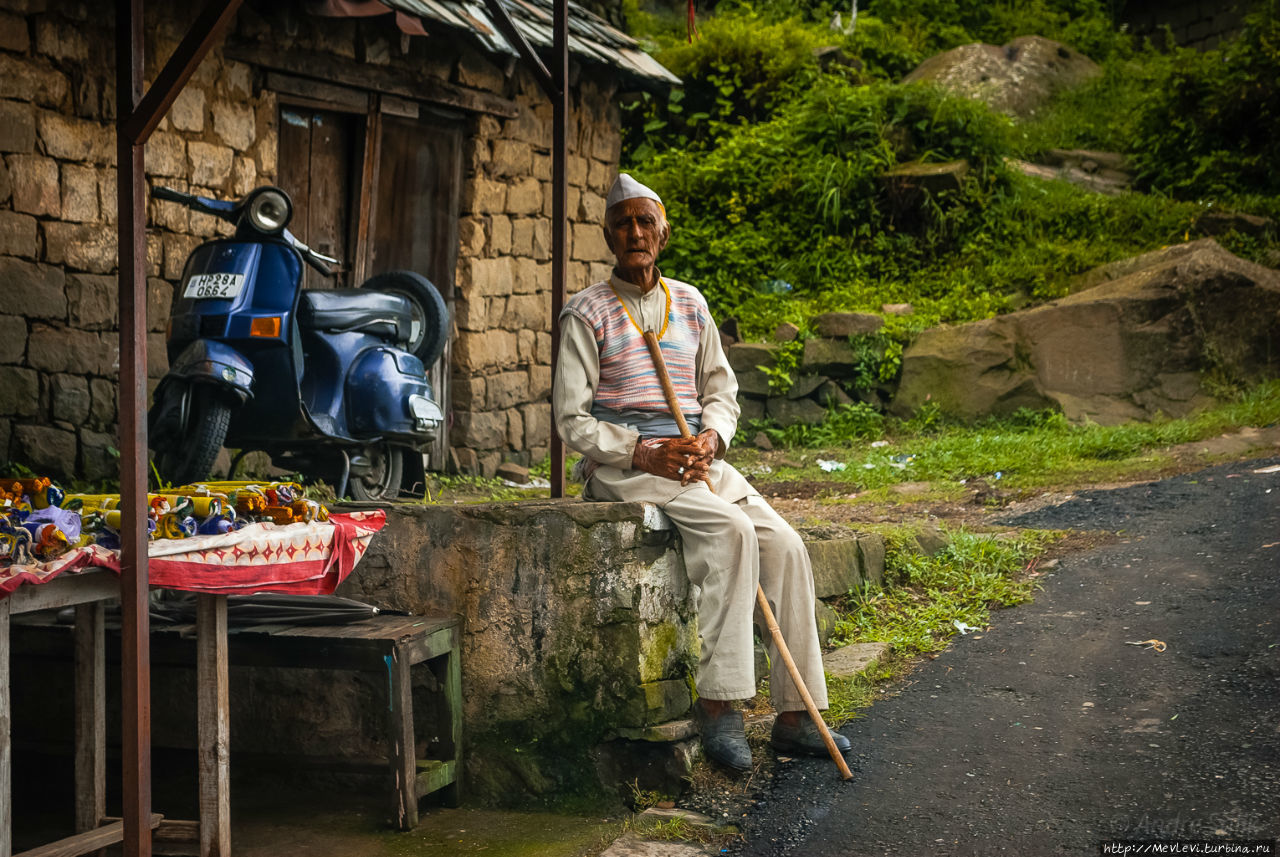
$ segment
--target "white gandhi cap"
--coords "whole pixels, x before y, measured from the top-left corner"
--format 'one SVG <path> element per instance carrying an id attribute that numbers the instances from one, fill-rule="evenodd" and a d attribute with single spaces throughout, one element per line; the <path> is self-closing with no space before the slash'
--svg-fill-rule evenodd
<path id="1" fill-rule="evenodd" d="M 659 207 L 665 220 L 665 207 L 656 192 L 625 174 L 619 174 L 608 193 L 606 201 L 606 212 L 615 205 L 625 200 L 637 198 L 645 198 L 653 200 Z"/>

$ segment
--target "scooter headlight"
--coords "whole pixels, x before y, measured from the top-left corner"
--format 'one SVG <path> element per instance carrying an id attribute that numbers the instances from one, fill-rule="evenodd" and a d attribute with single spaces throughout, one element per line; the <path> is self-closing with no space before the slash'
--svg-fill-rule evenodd
<path id="1" fill-rule="evenodd" d="M 256 193 L 248 204 L 247 217 L 254 228 L 262 232 L 271 233 L 280 233 L 287 225 L 292 215 L 292 206 L 288 196 L 282 191 L 276 188 L 266 188 Z"/>

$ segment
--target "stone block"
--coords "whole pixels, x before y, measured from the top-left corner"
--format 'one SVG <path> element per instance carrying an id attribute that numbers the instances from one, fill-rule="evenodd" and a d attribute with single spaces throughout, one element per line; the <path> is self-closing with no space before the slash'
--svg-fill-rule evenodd
<path id="1" fill-rule="evenodd" d="M 114 129 L 92 121 L 78 119 L 51 112 L 41 112 L 37 118 L 37 127 L 40 139 L 44 144 L 46 154 L 59 160 L 115 165 L 115 148 Z"/>
<path id="2" fill-rule="evenodd" d="M 203 90 L 195 86 L 186 86 L 179 93 L 166 116 L 177 130 L 199 133 L 204 130 L 205 120 L 205 95 Z"/>
<path id="3" fill-rule="evenodd" d="M 485 173 L 491 158 L 491 145 L 489 141 L 478 137 L 470 137 L 463 143 L 463 165 L 465 174 L 477 177 Z M 466 191 L 464 189 L 464 200 Z"/>
<path id="4" fill-rule="evenodd" d="M 541 181 L 550 181 L 552 177 L 553 162 L 550 156 L 539 154 L 534 154 L 532 158 L 532 166 L 531 173 L 533 177 Z"/>
<path id="5" fill-rule="evenodd" d="M 61 217 L 61 199 L 59 191 L 59 174 L 57 161 L 38 155 L 9 155 L 7 162 L 10 177 L 13 208 L 17 211 L 39 216 Z"/>
<path id="6" fill-rule="evenodd" d="M 864 579 L 873 586 L 878 587 L 883 585 L 885 566 L 885 544 L 883 536 L 876 534 L 858 535 L 858 543 L 860 554 L 860 563 Z"/>
<path id="7" fill-rule="evenodd" d="M 800 330 L 798 326 L 790 322 L 783 322 L 778 325 L 774 333 L 774 340 L 780 342 L 788 342 L 793 341 L 798 337 Z"/>
<path id="8" fill-rule="evenodd" d="M 512 286 L 512 262 L 511 257 L 504 256 L 490 259 L 472 258 L 462 260 L 459 266 L 458 286 L 463 295 L 469 300 L 473 300 L 477 297 L 484 297 L 511 294 Z"/>
<path id="9" fill-rule="evenodd" d="M 92 167 L 64 163 L 61 170 L 61 216 L 63 220 L 75 222 L 95 222 L 99 220 L 98 171 Z"/>
<path id="10" fill-rule="evenodd" d="M 454 409 L 462 411 L 476 411 L 483 410 L 487 403 L 487 379 L 482 377 L 456 375 L 451 378 L 450 393 L 451 401 Z"/>
<path id="11" fill-rule="evenodd" d="M 552 338 L 550 333 L 546 332 L 538 332 L 535 337 L 535 346 L 533 362 L 549 366 L 552 360 Z"/>
<path id="12" fill-rule="evenodd" d="M 548 265 L 540 265 L 533 259 L 529 257 L 518 257 L 513 260 L 513 277 L 512 292 L 519 295 L 529 295 L 550 289 L 550 269 Z"/>
<path id="13" fill-rule="evenodd" d="M 30 44 L 29 34 L 26 19 L 20 16 L 7 13 L 0 13 L 0 49 L 17 53 L 26 53 Z M 4 450 L 0 450 L 1 456 Z"/>
<path id="14" fill-rule="evenodd" d="M 77 476 L 82 479 L 93 481 L 119 477 L 119 460 L 118 441 L 115 434 L 103 433 L 81 428 L 78 433 L 80 445 L 79 452 L 80 456 Z"/>
<path id="15" fill-rule="evenodd" d="M 5 371 L 0 372 L 0 415 L 16 417 L 33 417 L 39 413 L 40 398 L 39 374 L 32 369 L 15 367 L 6 367 Z"/>
<path id="16" fill-rule="evenodd" d="M 50 406 L 52 419 L 65 421 L 77 425 L 83 424 L 90 412 L 90 394 L 87 378 L 78 375 L 58 374 L 51 377 L 50 385 Z"/>
<path id="17" fill-rule="evenodd" d="M 512 222 L 511 254 L 522 257 L 533 257 L 533 242 L 536 222 L 536 218 L 521 217 Z"/>
<path id="18" fill-rule="evenodd" d="M 536 402 L 520 408 L 524 418 L 524 426 L 525 434 L 522 447 L 529 450 L 545 447 L 549 444 L 552 420 L 551 407 L 548 402 Z"/>
<path id="19" fill-rule="evenodd" d="M 523 419 L 521 414 L 517 409 L 512 409 L 505 412 L 507 420 L 506 445 L 511 449 L 520 448 L 524 435 Z"/>
<path id="20" fill-rule="evenodd" d="M 740 393 L 753 396 L 766 397 L 771 394 L 770 379 L 766 372 L 756 369 L 737 371 L 736 376 Z"/>
<path id="21" fill-rule="evenodd" d="M 150 332 L 163 332 L 166 328 L 169 319 L 175 290 L 173 284 L 163 279 L 156 277 L 148 277 L 147 282 L 147 327 Z"/>
<path id="22" fill-rule="evenodd" d="M 516 332 L 518 362 L 522 364 L 527 364 L 536 362 L 537 334 L 533 331 L 525 329 Z"/>
<path id="23" fill-rule="evenodd" d="M 31 328 L 28 340 L 27 364 L 32 368 L 47 372 L 107 376 L 111 375 L 115 357 L 113 353 L 109 353 L 98 335 L 92 332 L 35 323 Z"/>
<path id="24" fill-rule="evenodd" d="M 806 540 L 805 544 L 813 569 L 816 597 L 821 599 L 843 596 L 860 589 L 864 579 L 860 564 L 861 556 L 857 537 Z"/>
<path id="25" fill-rule="evenodd" d="M 891 643 L 878 641 L 865 643 L 856 643 L 835 650 L 823 656 L 824 669 L 832 678 L 850 678 L 862 672 L 873 662 L 882 661 L 889 651 Z"/>
<path id="26" fill-rule="evenodd" d="M 550 292 L 541 292 L 534 294 L 513 295 L 507 302 L 500 326 L 509 330 L 550 330 Z"/>
<path id="27" fill-rule="evenodd" d="M 106 273 L 115 269 L 117 258 L 117 237 L 114 230 L 107 230 L 88 224 L 75 224 L 52 221 L 43 223 L 45 241 L 45 260 L 50 263 L 64 265 L 70 270 Z"/>
<path id="28" fill-rule="evenodd" d="M 480 333 L 465 331 L 460 332 L 455 343 L 454 352 L 454 364 L 457 371 L 464 373 L 476 372 L 493 367 L 502 368 L 517 365 L 517 350 L 516 335 L 503 330 L 490 330 Z"/>
<path id="29" fill-rule="evenodd" d="M 567 160 L 566 165 L 567 181 L 569 185 L 579 188 L 581 188 L 587 185 L 589 166 L 588 159 L 574 155 L 570 155 Z"/>
<path id="30" fill-rule="evenodd" d="M 0 209 L 0 255 L 34 258 L 38 255 L 38 241 L 35 217 L 28 215 Z"/>
<path id="31" fill-rule="evenodd" d="M 0 101 L 0 152 L 31 153 L 34 149 L 36 137 L 36 129 L 34 108 L 28 103 L 8 101 Z"/>
<path id="32" fill-rule="evenodd" d="M 531 365 L 528 370 L 528 397 L 530 401 L 536 401 L 548 397 L 552 390 L 553 379 L 550 366 L 542 365 Z"/>
<path id="33" fill-rule="evenodd" d="M 793 378 L 791 387 L 786 394 L 787 398 L 797 399 L 809 396 L 829 381 L 825 376 L 817 375 L 801 375 Z"/>
<path id="34" fill-rule="evenodd" d="M 507 184 L 495 181 L 477 175 L 465 184 L 462 197 L 462 211 L 478 214 L 500 214 L 506 210 Z"/>
<path id="35" fill-rule="evenodd" d="M 191 182 L 196 185 L 217 188 L 222 187 L 231 175 L 234 153 L 229 147 L 199 142 L 190 142 L 186 148 L 191 167 Z"/>
<path id="36" fill-rule="evenodd" d="M 473 50 L 465 50 L 459 57 L 455 72 L 455 81 L 464 86 L 489 92 L 503 93 L 505 89 L 505 75 L 485 55 Z"/>
<path id="37" fill-rule="evenodd" d="M 117 414 L 117 397 L 118 391 L 116 385 L 110 381 L 93 377 L 89 382 L 91 403 L 90 408 L 90 421 L 94 427 L 105 427 L 115 423 Z"/>
<path id="38" fill-rule="evenodd" d="M 522 485 L 530 483 L 530 477 L 529 468 L 510 462 L 505 462 L 499 465 L 496 472 L 496 476 L 507 481 Z"/>
<path id="39" fill-rule="evenodd" d="M 887 315 L 911 315 L 914 309 L 910 303 L 887 303 L 882 305 L 881 312 Z"/>
<path id="40" fill-rule="evenodd" d="M 0 98 L 8 98 L 34 102 L 42 106 L 59 107 L 65 104 L 70 90 L 67 77 L 43 62 L 7 54 L 0 54 Z"/>
<path id="41" fill-rule="evenodd" d="M 474 331 L 481 331 L 488 328 L 487 315 L 488 299 L 481 297 L 476 297 L 468 300 L 456 300 L 454 308 L 454 321 L 459 329 Z"/>
<path id="42" fill-rule="evenodd" d="M 810 399 L 789 399 L 785 397 L 772 397 L 767 400 L 766 408 L 769 415 L 781 426 L 787 426 L 800 423 L 810 425 L 820 424 L 827 417 L 827 410 L 823 407 Z"/>
<path id="43" fill-rule="evenodd" d="M 214 131 L 223 142 L 237 152 L 246 152 L 256 140 L 256 121 L 253 109 L 246 104 L 224 101 L 216 101 L 211 108 L 212 123 Z"/>
<path id="44" fill-rule="evenodd" d="M 606 194 L 616 176 L 616 167 L 602 161 L 593 159 L 589 161 L 587 188 L 599 194 Z"/>
<path id="45" fill-rule="evenodd" d="M 476 217 L 464 217 L 459 220 L 459 257 L 478 256 L 485 250 L 486 241 L 486 235 L 483 221 Z"/>
<path id="46" fill-rule="evenodd" d="M 572 250 L 569 258 L 576 260 L 590 262 L 599 262 L 605 260 L 611 260 L 613 257 L 605 241 L 602 228 L 597 224 L 574 223 L 572 230 Z"/>
<path id="47" fill-rule="evenodd" d="M 552 258 L 552 238 L 551 221 L 547 218 L 538 217 L 533 220 L 534 230 L 532 241 L 532 257 L 539 262 L 547 261 Z M 547 280 L 551 279 L 548 274 Z"/>
<path id="48" fill-rule="evenodd" d="M 147 373 L 149 378 L 158 379 L 162 378 L 168 369 L 168 361 L 165 335 L 150 332 L 147 336 Z M 113 333 L 100 334 L 102 342 L 102 351 L 112 363 L 110 370 L 104 370 L 103 374 L 114 373 L 118 371 L 119 359 L 119 337 Z"/>
<path id="49" fill-rule="evenodd" d="M 193 236 L 185 235 L 165 234 L 163 238 L 163 276 L 166 280 L 177 281 L 181 279 L 186 260 L 193 249 L 200 243 L 200 239 Z"/>
<path id="50" fill-rule="evenodd" d="M 533 150 L 531 144 L 523 141 L 499 139 L 494 141 L 492 145 L 491 172 L 496 177 L 506 177 L 527 176 L 531 175 L 533 166 Z"/>
<path id="51" fill-rule="evenodd" d="M 517 116 L 504 122 L 502 132 L 508 138 L 528 142 L 539 148 L 546 149 L 551 146 L 551 130 L 549 118 L 541 118 L 538 111 L 527 104 L 523 104 Z"/>
<path id="52" fill-rule="evenodd" d="M 74 476 L 77 462 L 77 439 L 74 432 L 50 427 L 33 425 L 14 425 L 12 432 L 12 460 L 21 463 L 38 473 L 47 474 L 57 479 L 65 480 Z"/>
<path id="53" fill-rule="evenodd" d="M 495 477 L 497 468 L 502 462 L 502 453 L 497 451 L 488 451 L 478 453 L 479 468 L 480 474 L 483 478 L 490 479 Z"/>
<path id="54" fill-rule="evenodd" d="M 838 621 L 838 616 L 835 611 L 820 600 L 815 600 L 815 619 L 820 644 L 823 648 L 828 645 L 832 634 Z"/>
<path id="55" fill-rule="evenodd" d="M 0 315 L 0 363 L 9 364 L 21 363 L 26 350 L 27 334 L 27 322 L 23 317 L 14 315 Z M 4 450 L 0 450 L 1 456 Z"/>
<path id="56" fill-rule="evenodd" d="M 454 413 L 454 422 L 450 432 L 450 444 L 457 446 L 465 446 L 481 449 L 495 449 L 504 445 L 506 438 L 507 419 L 504 412 L 469 412 L 459 411 Z"/>
<path id="57" fill-rule="evenodd" d="M 258 186 L 256 165 L 252 157 L 238 155 L 234 158 L 233 169 L 233 183 L 232 190 L 236 195 L 241 197 L 245 196 Z"/>
<path id="58" fill-rule="evenodd" d="M 500 214 L 489 217 L 489 237 L 488 242 L 490 254 L 495 256 L 502 255 L 507 255 L 511 254 L 512 238 L 512 224 L 510 218 L 505 215 Z"/>
<path id="59" fill-rule="evenodd" d="M 70 60 L 84 62 L 90 56 L 88 43 L 82 31 L 66 22 L 50 17 L 41 17 L 36 20 L 36 45 L 38 53 L 63 61 Z"/>
<path id="60" fill-rule="evenodd" d="M 661 723 L 675 719 L 687 713 L 692 703 L 692 699 L 689 687 L 683 680 L 673 679 L 643 683 L 630 696 L 630 703 L 622 714 L 620 725 L 634 727 L 641 727 Z"/>
<path id="61" fill-rule="evenodd" d="M 727 355 L 731 367 L 738 373 L 756 370 L 760 367 L 773 368 L 777 361 L 777 347 L 767 343 L 736 343 L 727 348 Z"/>
<path id="62" fill-rule="evenodd" d="M 578 219 L 589 224 L 604 224 L 604 219 L 606 198 L 601 194 L 589 191 L 585 191 L 580 194 L 579 205 L 577 211 Z"/>
<path id="63" fill-rule="evenodd" d="M 805 341 L 801 365 L 802 369 L 809 372 L 824 372 L 836 374 L 848 374 L 856 368 L 858 361 L 851 346 L 847 340 L 835 339 L 811 339 Z"/>
<path id="64" fill-rule="evenodd" d="M 542 183 L 532 177 L 528 177 L 508 186 L 506 206 L 506 211 L 513 215 L 535 215 L 543 208 L 543 198 Z"/>
<path id="65" fill-rule="evenodd" d="M 7 207 L 11 204 L 12 186 L 8 167 L 4 160 L 0 157 L 0 204 Z"/>
<path id="66" fill-rule="evenodd" d="M 869 313 L 832 312 L 813 317 L 812 322 L 815 331 L 822 337 L 836 338 L 875 333 L 883 327 L 884 322 L 881 316 Z"/>
<path id="67" fill-rule="evenodd" d="M 16 311 L 29 318 L 52 320 L 63 320 L 67 317 L 68 301 L 64 290 L 66 279 L 62 271 L 56 267 L 28 262 L 9 257 L 0 257 L 0 293 L 17 298 L 4 308 Z"/>
<path id="68" fill-rule="evenodd" d="M 518 404 L 529 401 L 528 396 L 528 373 L 521 371 L 513 371 L 490 376 L 486 379 L 487 385 L 487 394 L 486 409 L 492 411 L 503 410 Z"/>
<path id="69" fill-rule="evenodd" d="M 451 446 L 449 452 L 449 472 L 466 475 L 479 475 L 479 461 L 475 450 L 467 448 Z"/>
<path id="70" fill-rule="evenodd" d="M 739 422 L 762 419 L 765 415 L 765 402 L 760 399 L 740 395 L 737 400 L 741 411 L 739 418 Z"/>
<path id="71" fill-rule="evenodd" d="M 855 400 L 846 393 L 844 389 L 834 382 L 828 381 L 818 388 L 814 394 L 815 400 L 827 407 L 845 404 L 852 404 Z"/>
<path id="72" fill-rule="evenodd" d="M 188 176 L 187 153 L 187 142 L 176 133 L 157 131 L 145 144 L 146 171 L 149 176 L 174 177 L 184 177 Z M 174 203 L 163 203 L 172 208 L 181 207 Z"/>
<path id="73" fill-rule="evenodd" d="M 105 168 L 98 171 L 99 189 L 99 209 L 106 224 L 113 225 L 117 223 L 118 201 L 117 172 L 116 168 Z M 147 237 L 150 257 L 150 247 L 153 240 L 159 245 L 159 236 L 148 232 Z M 149 274 L 154 272 L 149 270 Z"/>
<path id="74" fill-rule="evenodd" d="M 504 313 L 507 300 L 507 297 L 494 297 L 488 300 L 488 310 L 483 327 L 484 329 L 499 328 L 501 325 L 501 320 Z"/>

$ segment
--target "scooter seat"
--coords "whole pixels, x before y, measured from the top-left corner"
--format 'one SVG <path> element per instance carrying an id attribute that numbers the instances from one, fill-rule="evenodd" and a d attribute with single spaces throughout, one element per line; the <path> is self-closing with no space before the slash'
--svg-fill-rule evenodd
<path id="1" fill-rule="evenodd" d="M 411 308 L 407 299 L 400 295 L 362 289 L 314 289 L 304 291 L 300 294 L 297 315 L 299 327 L 305 330 L 332 332 L 359 331 L 385 337 L 398 341 L 407 340 L 412 322 Z"/>

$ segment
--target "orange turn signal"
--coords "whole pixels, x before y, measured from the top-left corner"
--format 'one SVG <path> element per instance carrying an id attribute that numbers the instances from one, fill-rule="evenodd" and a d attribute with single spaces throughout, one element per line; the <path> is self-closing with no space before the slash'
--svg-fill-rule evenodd
<path id="1" fill-rule="evenodd" d="M 249 335 L 257 337 L 279 337 L 281 330 L 281 317 L 276 316 L 274 317 L 259 317 L 251 320 Z"/>

